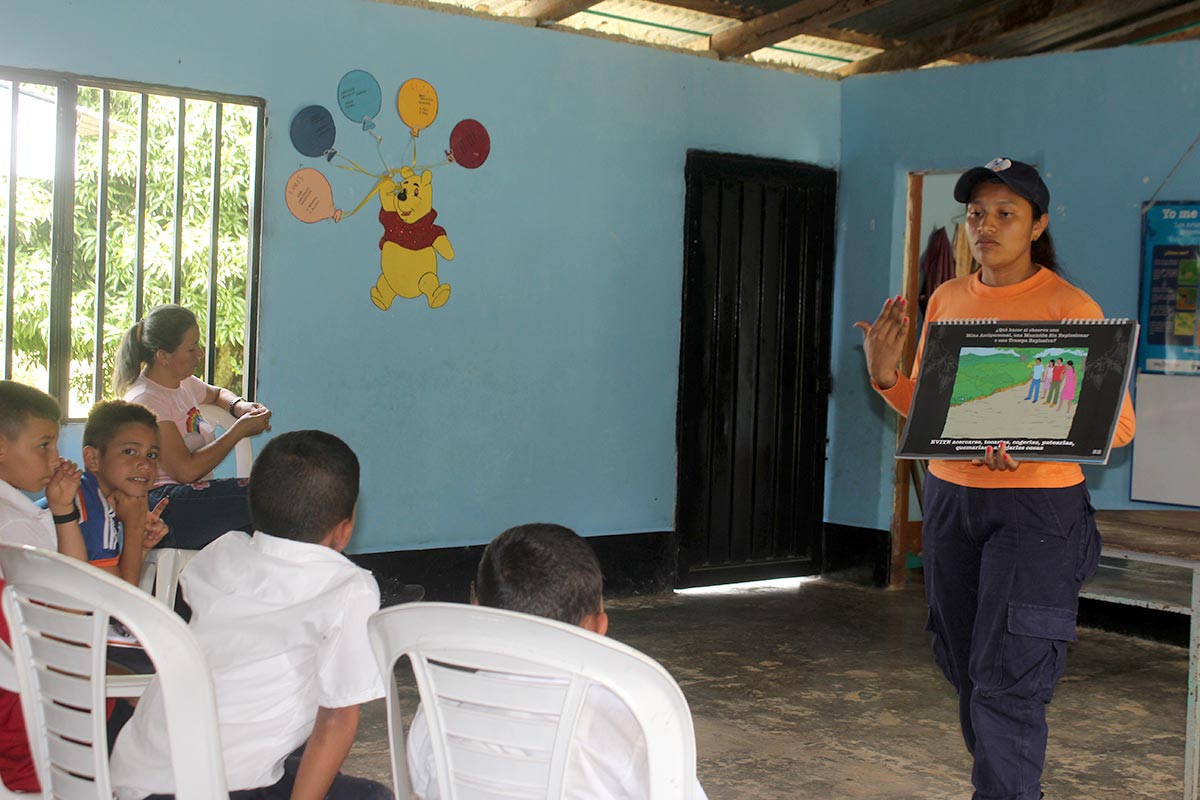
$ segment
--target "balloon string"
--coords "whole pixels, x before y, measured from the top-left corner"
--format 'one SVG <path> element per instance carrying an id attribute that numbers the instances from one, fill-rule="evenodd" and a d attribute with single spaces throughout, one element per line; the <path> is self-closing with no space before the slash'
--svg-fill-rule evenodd
<path id="1" fill-rule="evenodd" d="M 376 195 L 386 177 L 386 176 L 380 178 L 380 180 L 356 207 L 352 210 L 342 214 L 342 219 L 344 219 L 354 215 L 365 206 L 370 199 Z"/>
<path id="2" fill-rule="evenodd" d="M 425 170 L 437 168 L 443 166 L 449 165 L 454 163 L 452 160 L 448 159 L 447 160 L 433 164 L 414 166 L 414 171 L 419 173 Z"/>
<path id="3" fill-rule="evenodd" d="M 382 137 L 372 133 L 376 141 L 377 153 L 384 168 L 385 174 L 392 175 L 392 170 L 382 152 Z"/>
<path id="4" fill-rule="evenodd" d="M 343 165 L 337 165 L 339 168 L 351 171 L 357 171 L 361 173 L 377 179 L 383 177 L 383 176 L 371 172 L 365 169 L 352 160 L 340 153 L 336 154 L 353 166 L 347 167 Z"/>

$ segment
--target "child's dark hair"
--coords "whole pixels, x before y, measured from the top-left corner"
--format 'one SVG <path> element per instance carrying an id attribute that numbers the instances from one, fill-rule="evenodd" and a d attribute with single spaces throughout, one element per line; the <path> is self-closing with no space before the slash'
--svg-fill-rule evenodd
<path id="1" fill-rule="evenodd" d="M 145 425 L 151 429 L 157 431 L 157 416 L 145 406 L 120 400 L 110 400 L 96 403 L 89 413 L 83 432 L 82 444 L 104 450 L 109 444 L 119 428 L 125 424 L 136 423 Z"/>
<path id="2" fill-rule="evenodd" d="M 54 398 L 38 389 L 14 381 L 4 380 L 0 382 L 0 435 L 9 440 L 13 440 L 19 437 L 32 417 L 61 424 L 61 408 Z"/>
<path id="3" fill-rule="evenodd" d="M 353 515 L 359 491 L 360 468 L 358 458 L 350 447 L 338 437 L 319 430 L 301 430 L 282 434 L 269 442 L 256 457 L 251 473 L 249 488 L 249 504 L 251 519 L 256 529 L 272 536 L 312 543 L 319 542 L 336 526 Z"/>
<path id="4" fill-rule="evenodd" d="M 590 545 L 573 531 L 558 524 L 533 523 L 511 528 L 503 532 L 487 546 L 477 569 L 476 598 L 481 605 L 522 612 L 579 625 L 584 618 L 602 610 L 602 575 L 598 561 Z"/>
<path id="5" fill-rule="evenodd" d="M 121 340 L 117 351 L 113 379 L 115 393 L 122 396 L 138 377 L 143 367 L 151 362 L 159 349 L 173 353 L 179 346 L 188 330 L 198 326 L 195 316 L 190 310 L 174 304 L 162 304 L 154 308 L 140 321 L 126 331 Z"/>

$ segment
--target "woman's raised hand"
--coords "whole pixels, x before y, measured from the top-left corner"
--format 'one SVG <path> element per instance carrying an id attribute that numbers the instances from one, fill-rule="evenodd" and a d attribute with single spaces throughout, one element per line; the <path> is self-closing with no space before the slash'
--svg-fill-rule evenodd
<path id="1" fill-rule="evenodd" d="M 255 404 L 254 408 L 238 417 L 233 424 L 231 430 L 236 430 L 241 438 L 256 435 L 270 429 L 270 421 L 272 414 L 270 410 L 260 404 Z"/>
<path id="2" fill-rule="evenodd" d="M 868 371 L 873 381 L 882 389 L 889 389 L 897 382 L 898 376 L 897 366 L 902 358 L 905 339 L 908 330 L 909 318 L 906 313 L 906 301 L 901 295 L 886 300 L 879 315 L 873 324 L 862 321 L 856 322 L 854 326 L 864 332 L 863 347 Z"/>

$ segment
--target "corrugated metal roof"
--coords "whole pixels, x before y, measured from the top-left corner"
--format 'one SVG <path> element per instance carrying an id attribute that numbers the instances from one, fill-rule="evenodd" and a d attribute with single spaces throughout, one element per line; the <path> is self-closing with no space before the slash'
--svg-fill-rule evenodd
<path id="1" fill-rule="evenodd" d="M 1104 3 L 1047 21 L 1034 28 L 1019 30 L 977 47 L 971 48 L 971 53 L 992 58 L 1000 58 L 1046 51 L 1083 38 L 1088 38 L 1158 12 L 1174 9 L 1181 4 L 1172 0 L 1124 0 L 1119 3 Z"/>
<path id="2" fill-rule="evenodd" d="M 833 27 L 895 39 L 905 39 L 915 32 L 952 24 L 955 17 L 978 11 L 987 7 L 1009 5 L 1012 0 L 987 0 L 983 2 L 976 0 L 893 0 L 863 13 L 835 23 Z"/>

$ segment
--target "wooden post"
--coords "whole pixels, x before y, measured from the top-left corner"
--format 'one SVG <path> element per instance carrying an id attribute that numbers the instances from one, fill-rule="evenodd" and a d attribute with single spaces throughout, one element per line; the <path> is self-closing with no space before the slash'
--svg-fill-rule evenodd
<path id="1" fill-rule="evenodd" d="M 913 172 L 908 178 L 905 251 L 902 283 L 910 320 L 900 369 L 907 375 L 911 373 L 916 353 L 921 239 L 922 229 L 921 208 L 922 202 L 923 174 Z M 894 459 L 894 492 L 891 528 L 891 554 L 889 576 L 889 585 L 895 589 L 905 584 L 907 555 L 920 553 L 920 522 L 909 522 L 910 460 Z M 902 422 L 897 431 L 898 439 L 902 428 Z"/>

